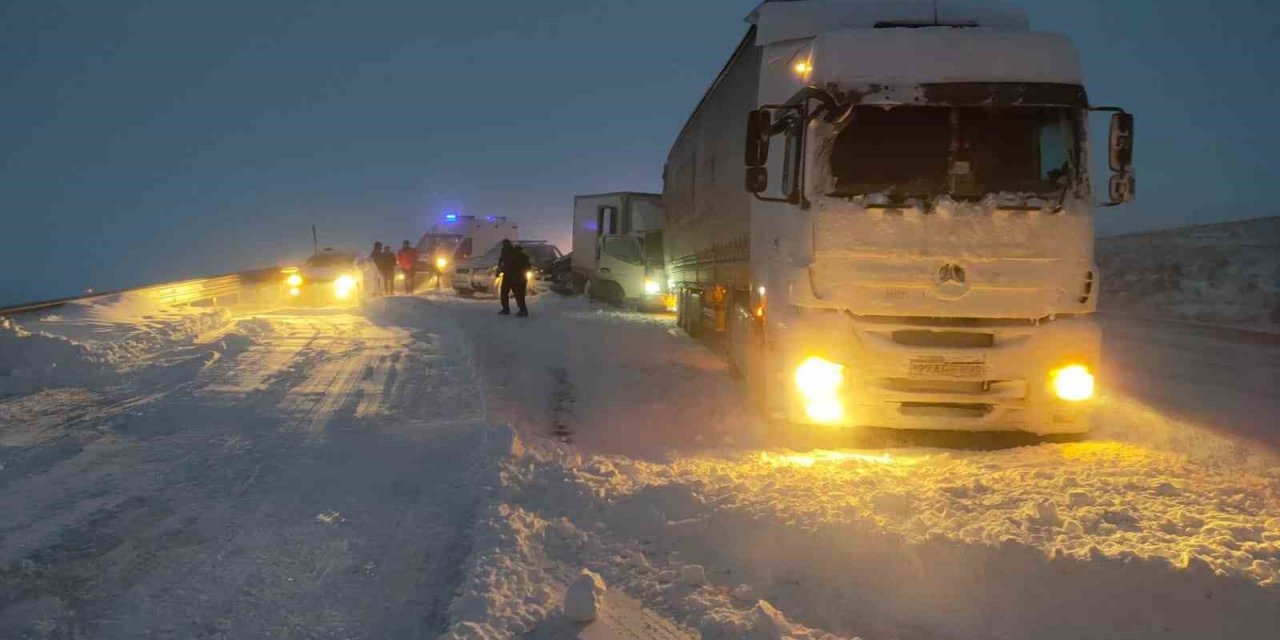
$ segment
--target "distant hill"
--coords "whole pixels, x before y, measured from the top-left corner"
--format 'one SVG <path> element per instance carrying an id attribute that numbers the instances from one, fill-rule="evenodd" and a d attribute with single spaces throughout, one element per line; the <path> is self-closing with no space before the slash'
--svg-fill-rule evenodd
<path id="1" fill-rule="evenodd" d="M 1124 312 L 1142 316 L 1280 330 L 1280 216 L 1097 238 L 1097 261 L 1101 269 L 1102 293 L 1099 304 L 1103 312 Z"/>

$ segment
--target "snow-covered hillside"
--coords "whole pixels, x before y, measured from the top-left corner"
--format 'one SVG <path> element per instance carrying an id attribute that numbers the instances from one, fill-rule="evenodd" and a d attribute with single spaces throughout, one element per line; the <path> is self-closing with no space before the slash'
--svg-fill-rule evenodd
<path id="1" fill-rule="evenodd" d="M 1280 216 L 1251 220 L 1098 238 L 1097 261 L 1102 271 L 1102 293 L 1099 310 L 1149 317 L 1280 330 Z"/>

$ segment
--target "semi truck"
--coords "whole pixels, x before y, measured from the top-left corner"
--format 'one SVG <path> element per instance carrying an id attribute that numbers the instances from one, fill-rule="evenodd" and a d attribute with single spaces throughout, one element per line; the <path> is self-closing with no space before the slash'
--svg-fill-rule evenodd
<path id="1" fill-rule="evenodd" d="M 1100 284 L 1093 256 L 1095 208 L 1086 137 L 1091 112 L 1109 117 L 1107 207 L 1133 200 L 1133 117 L 1119 108 L 1093 106 L 1087 97 L 1077 51 L 1065 36 L 1030 29 L 1028 15 L 1005 1 L 766 1 L 750 13 L 745 36 L 680 131 L 663 169 L 667 282 L 677 299 L 677 322 L 685 331 L 718 347 L 768 417 L 784 424 L 952 431 L 1019 431 L 1042 435 L 1087 432 L 1102 337 L 1094 318 Z"/>
<path id="2" fill-rule="evenodd" d="M 628 305 L 646 309 L 665 308 L 669 297 L 663 262 L 665 254 L 662 241 L 665 216 L 660 194 L 634 192 L 609 193 L 575 196 L 571 261 L 575 292 L 618 305 Z"/>

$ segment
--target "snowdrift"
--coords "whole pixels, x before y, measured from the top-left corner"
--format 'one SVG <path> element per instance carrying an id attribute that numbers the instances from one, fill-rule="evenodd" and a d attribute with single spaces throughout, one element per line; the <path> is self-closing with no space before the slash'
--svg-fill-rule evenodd
<path id="1" fill-rule="evenodd" d="M 1274 330 L 1280 330 L 1280 216 L 1243 221 L 1099 238 L 1096 245 L 1096 258 L 1101 270 L 1102 293 L 1099 301 L 1101 311 L 1129 313 L 1147 318 L 1169 319 Z"/>
<path id="2" fill-rule="evenodd" d="M 228 327 L 232 316 L 226 309 L 207 307 L 170 307 L 159 304 L 147 296 L 126 293 L 118 295 L 73 302 L 41 313 L 25 314 L 0 320 L 0 396 L 22 394 L 49 387 L 94 386 L 110 381 L 115 374 L 148 363 L 154 355 L 195 343 L 200 337 Z"/>

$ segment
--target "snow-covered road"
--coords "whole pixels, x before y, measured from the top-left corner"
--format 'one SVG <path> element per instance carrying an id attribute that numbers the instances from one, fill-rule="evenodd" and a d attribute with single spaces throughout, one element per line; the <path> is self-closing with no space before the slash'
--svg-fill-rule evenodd
<path id="1" fill-rule="evenodd" d="M 0 403 L 4 418 L 0 514 L 0 636 L 85 638 L 200 637 L 428 637 L 445 629 L 449 599 L 460 578 L 476 496 L 470 485 L 472 465 L 485 435 L 482 407 L 462 341 L 395 326 L 385 317 L 318 311 L 261 314 L 232 323 L 210 339 L 188 346 L 188 360 L 172 363 L 173 352 L 155 354 L 151 365 L 90 390 L 45 391 Z"/>
<path id="2" fill-rule="evenodd" d="M 1280 634 L 1280 471 L 1275 450 L 1249 443 L 1275 442 L 1277 346 L 1225 344 L 1126 324 L 1109 328 L 1107 374 L 1117 385 L 1101 401 L 1093 439 L 983 452 L 930 449 L 791 451 L 770 440 L 720 359 L 674 330 L 668 318 L 619 312 L 574 299 L 538 296 L 530 320 L 496 316 L 493 303 L 440 297 L 386 299 L 360 310 L 240 314 L 123 363 L 111 358 L 87 359 L 119 375 L 23 374 L 57 387 L 0 400 L 0 537 L 0 629 L 18 629 L 17 637 L 372 637 L 558 638 L 577 629 L 557 614 L 564 587 L 582 568 L 597 571 L 611 587 L 605 625 L 649 638 L 1273 638 Z M 54 340 L 8 328 L 0 349 Z M 58 342 L 45 350 L 73 364 L 85 353 Z"/>

